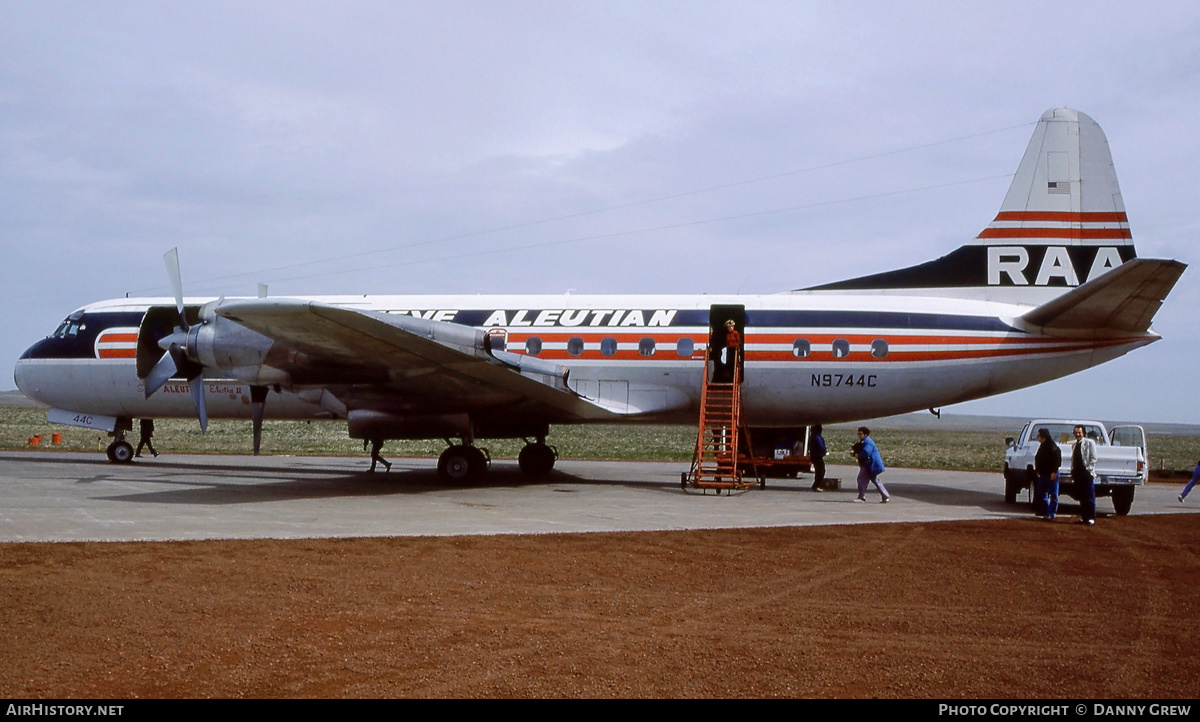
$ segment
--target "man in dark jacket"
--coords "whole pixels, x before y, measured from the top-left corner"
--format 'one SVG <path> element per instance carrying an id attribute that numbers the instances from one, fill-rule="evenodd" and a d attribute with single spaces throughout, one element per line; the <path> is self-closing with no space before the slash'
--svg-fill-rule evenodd
<path id="1" fill-rule="evenodd" d="M 827 454 L 827 450 L 822 433 L 822 426 L 818 424 L 812 427 L 809 442 L 809 453 L 814 473 L 814 478 L 812 490 L 819 492 L 824 491 L 825 467 L 824 459 Z"/>
<path id="2" fill-rule="evenodd" d="M 1048 430 L 1043 428 L 1037 434 L 1040 444 L 1035 456 L 1035 470 L 1037 481 L 1035 509 L 1039 516 L 1048 520 L 1053 520 L 1057 512 L 1059 491 L 1058 473 L 1061 466 L 1061 450 L 1051 438 Z"/>

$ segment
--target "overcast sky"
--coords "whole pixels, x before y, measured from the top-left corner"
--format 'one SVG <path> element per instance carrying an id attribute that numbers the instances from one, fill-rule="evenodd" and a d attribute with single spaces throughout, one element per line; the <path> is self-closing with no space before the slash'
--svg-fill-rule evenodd
<path id="1" fill-rule="evenodd" d="M 0 299 L 8 310 L 0 330 L 0 388 L 13 388 L 12 365 L 21 352 L 85 302 L 126 295 L 169 295 L 161 255 L 178 245 L 188 295 L 254 295 L 260 281 L 275 295 L 349 293 L 606 292 L 771 293 L 929 261 L 972 239 L 994 217 L 1040 114 L 1062 104 L 1092 115 L 1108 135 L 1139 255 L 1195 262 L 1200 210 L 1200 3 L 526 2 L 6 2 L 0 3 Z M 1198 423 L 1199 269 L 1191 268 L 1155 320 L 1164 340 L 1098 368 L 1025 391 L 947 408 L 950 412 Z"/>

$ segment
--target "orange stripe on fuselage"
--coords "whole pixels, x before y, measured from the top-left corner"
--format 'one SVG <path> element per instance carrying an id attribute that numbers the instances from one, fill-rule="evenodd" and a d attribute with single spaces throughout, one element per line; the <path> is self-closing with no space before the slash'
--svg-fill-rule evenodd
<path id="1" fill-rule="evenodd" d="M 121 358 L 136 358 L 136 349 L 103 348 L 98 350 L 98 357 L 102 359 Z"/>
<path id="2" fill-rule="evenodd" d="M 1125 212 L 1075 212 L 1053 211 L 1003 211 L 996 216 L 995 221 L 1042 221 L 1065 222 L 1113 222 L 1124 223 L 1129 221 Z"/>
<path id="3" fill-rule="evenodd" d="M 136 343 L 138 338 L 138 333 L 102 333 L 99 338 L 98 343 Z"/>

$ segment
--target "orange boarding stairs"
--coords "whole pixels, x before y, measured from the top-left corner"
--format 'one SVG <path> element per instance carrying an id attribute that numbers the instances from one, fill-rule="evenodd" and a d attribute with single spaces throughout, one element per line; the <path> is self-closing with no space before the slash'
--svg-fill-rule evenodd
<path id="1" fill-rule="evenodd" d="M 704 381 L 699 419 L 697 443 L 690 471 L 681 476 L 681 485 L 685 490 L 689 487 L 702 489 L 731 490 L 744 490 L 757 481 L 743 482 L 740 462 L 753 464 L 753 458 L 741 453 L 741 445 L 750 448 L 749 432 L 741 420 L 741 367 L 735 363 L 734 379 L 728 382 L 709 380 L 710 350 L 706 350 Z"/>

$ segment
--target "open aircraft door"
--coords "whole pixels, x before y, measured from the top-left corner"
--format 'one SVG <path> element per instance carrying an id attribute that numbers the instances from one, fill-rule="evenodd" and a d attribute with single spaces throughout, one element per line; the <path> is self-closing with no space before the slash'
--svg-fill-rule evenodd
<path id="1" fill-rule="evenodd" d="M 712 351 L 712 359 L 716 361 L 716 354 L 722 351 L 725 347 L 726 332 L 725 327 L 726 322 L 732 320 L 742 340 L 742 347 L 744 351 L 746 339 L 746 313 L 744 305 L 730 305 L 718 304 L 710 307 L 708 348 Z M 744 353 L 738 355 L 737 364 L 738 378 L 744 379 Z"/>

